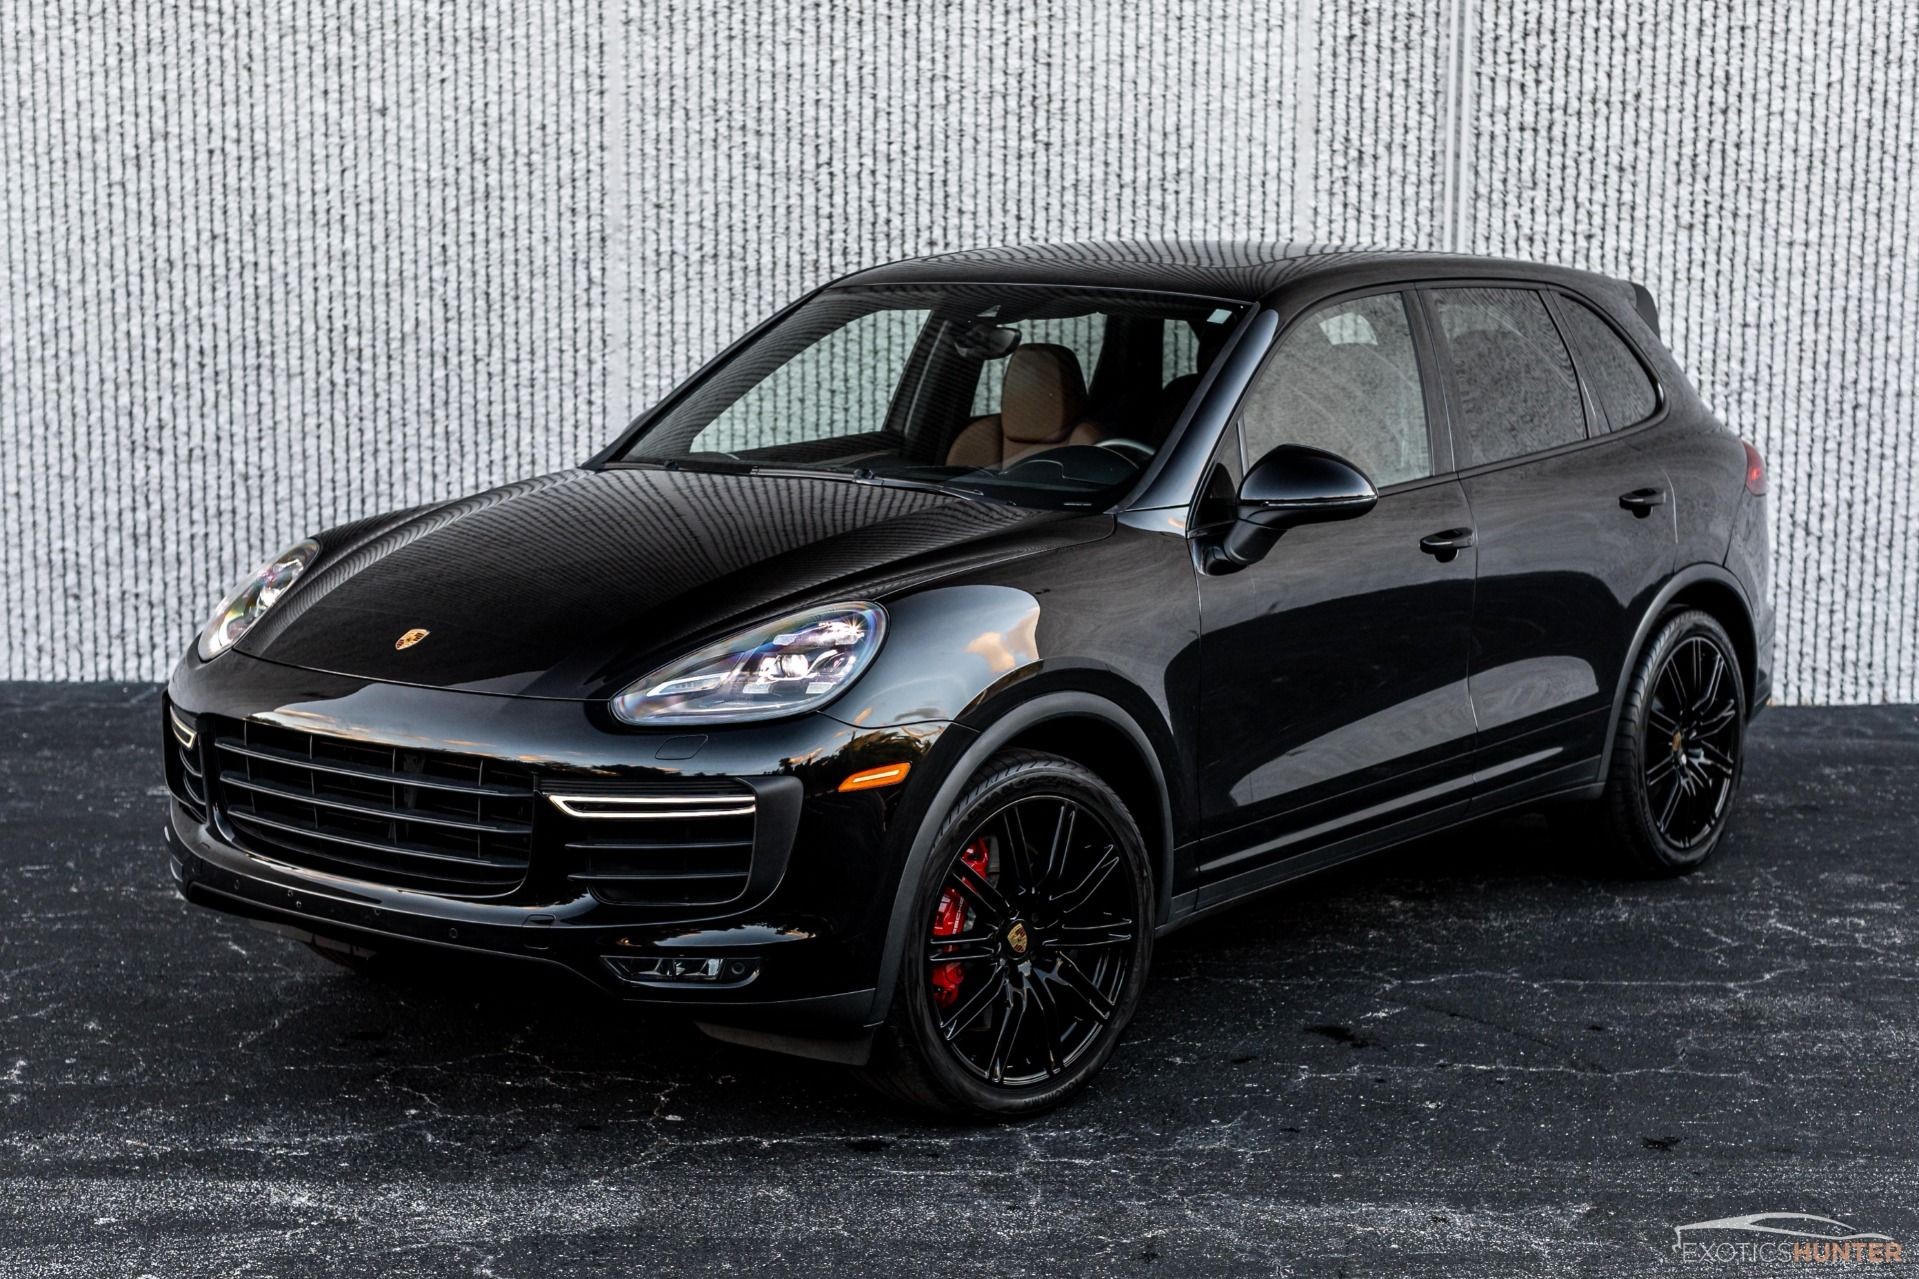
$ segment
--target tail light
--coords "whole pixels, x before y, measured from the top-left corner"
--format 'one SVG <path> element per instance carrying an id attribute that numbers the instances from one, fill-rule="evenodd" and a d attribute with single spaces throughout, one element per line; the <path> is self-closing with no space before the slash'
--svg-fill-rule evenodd
<path id="1" fill-rule="evenodd" d="M 1742 440 L 1746 458 L 1745 486 L 1748 492 L 1755 496 L 1764 496 L 1767 491 L 1767 473 L 1764 459 L 1753 444 Z"/>

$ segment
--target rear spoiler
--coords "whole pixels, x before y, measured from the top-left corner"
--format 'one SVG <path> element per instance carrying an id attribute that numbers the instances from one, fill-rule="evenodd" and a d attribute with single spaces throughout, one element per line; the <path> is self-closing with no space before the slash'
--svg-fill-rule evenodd
<path id="1" fill-rule="evenodd" d="M 1656 336 L 1660 336 L 1660 321 L 1657 305 L 1649 291 L 1642 285 L 1633 281 L 1630 286 L 1632 291 L 1637 312 Z"/>

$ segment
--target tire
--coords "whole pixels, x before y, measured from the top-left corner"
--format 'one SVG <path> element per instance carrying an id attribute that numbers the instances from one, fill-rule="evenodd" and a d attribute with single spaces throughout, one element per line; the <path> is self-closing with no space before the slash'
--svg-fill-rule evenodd
<path id="1" fill-rule="evenodd" d="M 1710 861 L 1722 842 L 1742 773 L 1746 708 L 1745 687 L 1736 649 L 1723 627 L 1706 612 L 1687 608 L 1668 616 L 1647 644 L 1633 672 L 1614 739 L 1605 791 L 1595 805 L 1598 831 L 1615 862 L 1630 873 L 1654 878 L 1689 874 Z"/>
<path id="2" fill-rule="evenodd" d="M 972 1120 L 1009 1120 L 1055 1107 L 1082 1089 L 1110 1056 L 1135 1010 L 1151 957 L 1154 901 L 1151 868 L 1137 823 L 1114 791 L 1094 773 L 1074 761 L 1029 750 L 1009 750 L 989 759 L 943 821 L 917 885 L 893 1003 L 862 1076 L 871 1086 L 906 1104 Z"/>

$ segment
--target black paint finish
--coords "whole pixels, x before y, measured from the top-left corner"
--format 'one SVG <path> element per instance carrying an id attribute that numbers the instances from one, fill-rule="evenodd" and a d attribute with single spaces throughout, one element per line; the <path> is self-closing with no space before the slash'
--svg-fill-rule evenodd
<path id="1" fill-rule="evenodd" d="M 185 722 L 266 724 L 375 745 L 417 768 L 447 756 L 530 772 L 537 790 L 530 871 L 514 890 L 476 901 L 315 874 L 251 853 L 227 821 L 175 804 L 167 832 L 177 879 L 192 900 L 373 947 L 403 939 L 556 963 L 630 999 L 695 1008 L 703 1019 L 816 1037 L 857 1036 L 886 1014 L 901 923 L 900 892 L 959 768 L 1012 741 L 1076 756 L 1115 784 L 1148 837 L 1162 929 L 1299 874 L 1513 803 L 1590 788 L 1599 778 L 1624 679 L 1652 620 L 1676 602 L 1713 610 L 1732 636 L 1756 708 L 1771 680 L 1763 499 L 1745 493 L 1742 445 L 1699 402 L 1623 283 L 1554 268 L 1460 257 L 1176 243 L 993 250 L 878 268 L 861 281 L 1021 281 L 1181 292 L 1255 303 L 1131 492 L 1108 510 L 1038 510 L 838 475 L 755 475 L 607 465 L 625 440 L 581 468 L 322 535 L 317 565 L 231 652 L 208 663 L 184 656 L 166 692 Z M 1237 401 L 1276 342 L 1317 304 L 1347 292 L 1473 281 L 1521 282 L 1587 299 L 1615 323 L 1660 379 L 1660 409 L 1648 422 L 1538 455 L 1456 473 L 1450 390 L 1422 319 L 1421 351 L 1438 476 L 1378 493 L 1349 471 L 1338 522 L 1294 522 L 1254 555 L 1220 558 L 1233 517 L 1273 498 L 1260 467 L 1235 507 Z M 736 782 L 759 792 L 790 777 L 796 810 L 746 897 L 723 908 L 612 900 L 580 877 L 580 843 L 544 800 L 582 785 L 629 792 Z M 889 632 L 872 665 L 838 697 L 811 713 L 761 724 L 647 731 L 614 722 L 606 699 L 659 664 L 796 608 L 841 600 L 878 601 Z M 620 985 L 602 959 L 751 957 L 759 973 L 736 987 L 680 990 Z M 836 788 L 855 771 L 910 764 L 904 784 L 849 794 Z"/>

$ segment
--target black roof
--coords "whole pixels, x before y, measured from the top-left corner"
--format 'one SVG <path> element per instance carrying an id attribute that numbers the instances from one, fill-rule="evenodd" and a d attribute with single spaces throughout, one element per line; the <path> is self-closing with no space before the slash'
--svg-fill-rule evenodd
<path id="1" fill-rule="evenodd" d="M 1617 296 L 1624 283 L 1568 268 L 1498 258 L 1408 250 L 1287 243 L 1187 240 L 1119 240 L 979 248 L 905 259 L 853 273 L 838 284 L 948 283 L 1040 283 L 1192 293 L 1247 301 L 1263 299 L 1288 286 L 1329 275 L 1378 277 L 1479 275 L 1554 280 Z"/>

